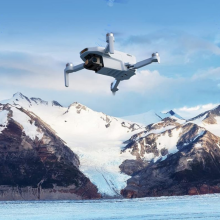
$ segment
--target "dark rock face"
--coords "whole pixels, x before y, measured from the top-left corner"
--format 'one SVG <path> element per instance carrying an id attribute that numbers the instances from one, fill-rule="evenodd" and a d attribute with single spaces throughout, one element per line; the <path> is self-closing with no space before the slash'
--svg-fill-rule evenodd
<path id="1" fill-rule="evenodd" d="M 121 171 L 122 172 L 126 174 L 131 176 L 132 175 L 138 172 L 148 165 L 148 163 L 144 163 L 144 161 L 140 160 L 125 160 L 119 167 Z"/>
<path id="2" fill-rule="evenodd" d="M 2 110 L 8 111 L 8 121 L 7 126 L 0 134 L 0 200 L 12 200 L 17 197 L 13 195 L 20 191 L 21 195 L 20 197 L 22 200 L 22 191 L 26 199 L 30 198 L 31 199 L 60 199 L 70 198 L 81 199 L 91 199 L 100 198 L 97 189 L 83 173 L 78 169 L 79 163 L 79 159 L 64 143 L 54 132 L 51 128 L 35 115 L 21 108 L 15 110 L 22 112 L 30 118 L 29 122 L 37 127 L 38 131 L 42 133 L 42 138 L 35 137 L 33 140 L 23 132 L 23 126 L 13 119 L 13 111 L 10 105 L 3 105 Z M 28 187 L 34 190 L 24 190 Z M 35 194 L 32 193 L 36 190 Z"/>
<path id="3" fill-rule="evenodd" d="M 182 131 L 177 142 L 177 147 L 179 151 L 173 154 L 168 154 L 166 160 L 159 160 L 154 163 L 152 162 L 138 172 L 134 173 L 132 177 L 127 182 L 127 187 L 120 192 L 124 197 L 129 198 L 153 196 L 189 195 L 213 193 L 220 193 L 220 138 L 205 130 L 201 132 L 201 128 L 194 124 L 189 123 L 181 127 Z M 157 138 L 154 133 L 146 138 L 151 139 L 154 147 Z M 198 131 L 200 131 L 200 135 L 198 136 Z M 172 130 L 170 131 L 172 136 Z"/>

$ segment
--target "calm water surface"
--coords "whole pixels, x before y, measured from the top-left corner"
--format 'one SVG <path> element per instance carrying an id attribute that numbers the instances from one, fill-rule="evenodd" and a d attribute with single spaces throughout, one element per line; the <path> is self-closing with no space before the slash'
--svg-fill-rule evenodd
<path id="1" fill-rule="evenodd" d="M 137 220 L 178 219 L 206 219 L 211 220 L 216 219 L 220 220 L 220 194 L 213 194 L 215 195 L 192 196 L 170 197 L 147 198 L 127 200 L 128 199 L 103 200 L 81 201 L 51 201 L 11 202 L 0 202 L 0 220 L 75 220 L 73 219 L 82 220 L 87 220 L 128 219 Z"/>

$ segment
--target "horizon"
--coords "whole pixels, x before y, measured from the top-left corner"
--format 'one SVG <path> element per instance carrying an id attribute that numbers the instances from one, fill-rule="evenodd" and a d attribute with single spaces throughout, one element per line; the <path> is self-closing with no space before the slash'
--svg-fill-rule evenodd
<path id="1" fill-rule="evenodd" d="M 118 117 L 141 114 L 151 111 L 166 111 L 180 109 L 186 112 L 194 108 L 205 109 L 206 105 L 214 106 L 220 103 L 219 95 L 220 89 L 220 68 L 219 64 L 220 48 L 220 16 L 218 10 L 220 2 L 216 0 L 211 4 L 206 0 L 198 4 L 188 0 L 181 3 L 171 0 L 164 2 L 160 0 L 156 2 L 125 0 L 61 1 L 30 1 L 24 0 L 16 1 L 11 0 L 1 3 L 0 16 L 0 83 L 1 90 L 0 100 L 7 99 L 18 91 L 30 97 L 39 97 L 45 100 L 55 100 L 64 106 L 68 106 L 71 102 L 79 102 L 94 110 Z M 79 51 L 88 46 L 106 46 L 105 37 L 106 32 L 115 32 L 115 49 L 136 55 L 137 61 L 148 58 L 154 52 L 159 52 L 161 59 L 161 63 L 144 67 L 128 81 L 123 81 L 119 86 L 119 90 L 114 97 L 109 88 L 114 79 L 109 77 L 98 75 L 85 70 L 70 75 L 70 88 L 64 88 L 63 70 L 66 62 L 71 62 L 76 65 L 82 62 L 79 56 Z"/>

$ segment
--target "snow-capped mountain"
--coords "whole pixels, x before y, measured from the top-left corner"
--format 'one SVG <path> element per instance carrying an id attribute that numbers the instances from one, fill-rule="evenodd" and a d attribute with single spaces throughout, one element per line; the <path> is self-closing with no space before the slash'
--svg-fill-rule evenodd
<path id="1" fill-rule="evenodd" d="M 96 112 L 81 104 L 76 102 L 72 104 L 67 108 L 63 107 L 56 101 L 48 102 L 38 98 L 29 98 L 20 93 L 16 93 L 12 98 L 1 102 L 3 104 L 9 103 L 18 108 L 23 108 L 38 116 L 51 127 L 62 140 L 64 140 L 68 147 L 79 156 L 80 164 L 80 169 L 98 188 L 100 193 L 112 196 L 119 194 L 121 189 L 126 186 L 126 181 L 130 176 L 121 173 L 119 167 L 122 162 L 127 159 L 133 158 L 132 154 L 120 154 L 123 145 L 123 141 L 129 138 L 133 134 L 145 130 L 145 128 L 135 123 L 131 123 L 121 119 L 109 116 L 100 112 Z M 24 132 L 28 135 L 37 135 L 37 133 L 30 133 L 30 130 L 24 126 Z M 23 124 L 29 124 L 24 119 Z M 2 124 L 7 123 L 3 120 Z"/>
<path id="2" fill-rule="evenodd" d="M 134 197 L 176 195 L 208 193 L 220 193 L 220 186 L 219 188 L 220 179 L 220 106 L 208 111 L 204 112 L 196 117 L 186 121 L 177 117 L 168 117 L 157 123 L 153 124 L 147 126 L 145 131 L 136 134 L 126 141 L 127 146 L 123 150 L 123 152 L 129 152 L 137 158 L 134 160 L 124 161 L 120 167 L 122 172 L 126 173 L 132 176 L 128 181 L 127 187 L 122 191 L 122 195 L 129 198 Z"/>
<path id="3" fill-rule="evenodd" d="M 122 192 L 122 196 L 130 198 L 152 196 L 160 196 L 183 195 L 187 194 L 192 195 L 212 193 L 219 193 L 220 189 L 219 185 L 220 181 L 220 138 L 205 129 L 193 123 L 187 123 L 160 133 L 152 133 L 142 138 L 140 138 L 125 148 L 125 151 L 130 150 L 131 153 L 136 156 L 137 160 L 142 162 L 140 170 L 130 170 L 125 161 L 121 167 L 123 173 L 129 171 L 132 176 L 128 181 L 127 187 Z"/>
<path id="4" fill-rule="evenodd" d="M 0 113 L 0 133 L 6 131 L 8 124 L 8 114 L 3 107 L 10 104 L 10 117 L 22 127 L 22 132 L 32 140 L 41 140 L 42 136 L 42 132 L 36 125 L 36 120 L 31 123 L 28 117 L 32 116 L 37 118 L 41 123 L 46 125 L 53 132 L 71 149 L 74 154 L 78 155 L 80 164 L 79 168 L 82 173 L 86 175 L 97 188 L 102 195 L 117 196 L 121 194 L 125 197 L 137 197 L 157 195 L 170 195 L 193 194 L 202 190 L 200 187 L 207 183 L 211 192 L 219 192 L 220 177 L 216 173 L 218 169 L 220 170 L 220 128 L 220 106 L 197 116 L 189 120 L 184 119 L 173 111 L 159 113 L 149 112 L 144 115 L 145 122 L 152 122 L 149 124 L 131 122 L 133 117 L 126 117 L 127 120 L 109 116 L 103 113 L 95 111 L 79 103 L 75 102 L 68 107 L 63 107 L 57 101 L 48 102 L 38 98 L 29 98 L 17 92 L 12 98 L 1 102 Z M 206 173 L 205 179 L 196 172 Z M 21 117 L 19 111 L 27 114 Z M 211 175 L 213 169 L 216 176 Z M 133 121 L 138 121 L 140 115 Z M 180 186 L 175 188 L 175 183 Z"/>
<path id="5" fill-rule="evenodd" d="M 90 199 L 101 198 L 97 188 L 79 169 L 79 157 L 71 151 L 46 123 L 33 113 L 22 108 L 18 108 L 10 104 L 0 104 L 0 192 L 1 190 L 0 200 L 37 200 L 41 199 L 45 200 L 62 199 Z"/>

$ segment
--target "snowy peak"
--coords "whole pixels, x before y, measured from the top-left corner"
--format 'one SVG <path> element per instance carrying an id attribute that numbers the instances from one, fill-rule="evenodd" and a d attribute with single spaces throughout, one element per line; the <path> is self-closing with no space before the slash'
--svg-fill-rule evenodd
<path id="1" fill-rule="evenodd" d="M 54 100 L 52 102 L 53 107 L 54 106 L 63 107 L 61 104 Z"/>
<path id="2" fill-rule="evenodd" d="M 45 101 L 40 98 L 34 98 L 36 97 L 29 98 L 21 93 L 20 92 L 16 92 L 11 99 L 1 101 L 2 104 L 8 104 L 6 103 L 13 105 L 18 105 L 26 109 L 28 109 L 34 106 L 50 106 L 63 107 L 57 101 L 53 101 L 51 102 Z"/>
<path id="3" fill-rule="evenodd" d="M 30 103 L 32 102 L 27 98 L 29 97 L 24 96 L 22 93 L 18 92 L 14 94 L 12 99 L 9 100 L 17 101 L 24 100 Z"/>
<path id="4" fill-rule="evenodd" d="M 215 108 L 205 112 L 189 120 L 188 121 L 196 124 L 207 129 L 209 131 L 217 136 L 219 136 L 220 138 L 220 105 Z"/>
<path id="5" fill-rule="evenodd" d="M 43 100 L 39 98 L 37 98 L 31 97 L 33 98 L 29 98 L 38 105 L 41 104 L 48 105 L 48 102 Z"/>
<path id="6" fill-rule="evenodd" d="M 169 111 L 165 114 L 172 116 L 173 116 L 179 119 L 183 120 L 185 119 L 181 117 L 181 116 L 177 114 L 172 110 Z"/>
<path id="7" fill-rule="evenodd" d="M 218 106 L 213 109 L 212 109 L 200 114 L 197 116 L 193 118 L 188 120 L 189 121 L 195 121 L 199 119 L 208 124 L 216 124 L 217 122 L 215 118 L 218 117 L 220 117 L 220 105 Z"/>
<path id="8" fill-rule="evenodd" d="M 171 110 L 167 112 L 161 112 L 156 114 L 162 119 L 163 119 L 167 117 L 171 117 L 171 118 L 175 119 L 179 120 L 178 119 L 182 120 L 186 120 L 185 119 L 181 117 L 181 116 L 177 114 L 172 110 Z"/>
<path id="9" fill-rule="evenodd" d="M 87 111 L 92 111 L 92 110 L 84 105 L 81 104 L 77 102 L 75 102 L 70 105 L 69 106 L 67 112 L 71 111 L 75 111 L 79 114 L 80 114 L 82 110 Z"/>

